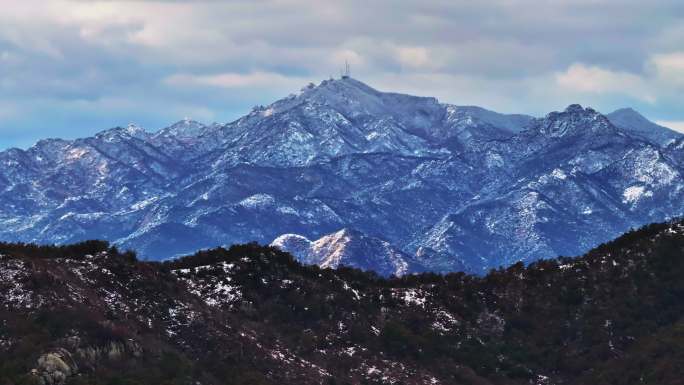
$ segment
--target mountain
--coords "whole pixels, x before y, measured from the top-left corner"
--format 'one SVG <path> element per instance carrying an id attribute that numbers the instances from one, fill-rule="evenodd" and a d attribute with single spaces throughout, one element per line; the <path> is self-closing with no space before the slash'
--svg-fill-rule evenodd
<path id="1" fill-rule="evenodd" d="M 681 137 L 680 133 L 652 122 L 648 120 L 636 111 L 631 108 L 623 108 L 606 115 L 611 122 L 616 126 L 635 135 L 651 142 L 660 144 L 664 146 Z"/>
<path id="2" fill-rule="evenodd" d="M 230 123 L 206 125 L 187 119 L 152 134 L 134 126 L 109 129 L 90 138 L 71 140 L 47 139 L 26 150 L 12 149 L 0 153 L 0 240 L 64 244 L 95 238 L 108 240 L 122 248 L 136 249 L 143 259 L 157 259 L 188 254 L 203 248 L 255 241 L 267 244 L 284 234 L 296 234 L 313 241 L 345 229 L 354 229 L 364 241 L 350 243 L 342 263 L 392 273 L 399 260 L 411 260 L 408 271 L 466 271 L 480 273 L 521 260 L 527 262 L 559 255 L 577 255 L 628 230 L 684 214 L 684 161 L 678 139 L 666 146 L 618 125 L 594 109 L 573 105 L 540 118 L 501 114 L 476 107 L 445 104 L 433 98 L 380 92 L 357 80 L 349 78 L 326 80 L 268 105 L 255 107 L 250 113 Z M 369 259 L 368 249 L 380 253 Z M 332 256 L 317 256 L 321 262 Z"/>
<path id="3" fill-rule="evenodd" d="M 275 239 L 270 245 L 294 255 L 301 263 L 315 265 L 325 268 L 336 268 L 344 266 L 365 270 L 371 270 L 383 276 L 401 276 L 410 271 L 414 272 L 419 269 L 409 256 L 391 246 L 391 244 L 378 238 L 370 237 L 360 232 L 348 229 L 343 229 L 337 232 L 324 236 L 313 242 L 300 235 L 292 234 L 285 234 Z"/>
<path id="4" fill-rule="evenodd" d="M 452 273 L 447 275 L 421 274 L 389 279 L 351 268 L 326 269 L 298 264 L 293 257 L 275 248 L 253 244 L 204 251 L 168 262 L 143 262 L 100 241 L 57 247 L 2 243 L 0 247 L 0 377 L 6 385 L 31 384 L 69 385 L 140 384 L 216 385 L 227 384 L 479 384 L 484 385 L 681 384 L 684 346 L 684 283 L 684 221 L 673 221 L 632 231 L 579 257 L 538 261 L 527 266 L 521 263 L 480 276 Z"/>
<path id="5" fill-rule="evenodd" d="M 682 184 L 681 163 L 675 162 L 656 145 L 638 140 L 611 124 L 607 118 L 591 109 L 574 105 L 562 112 L 550 114 L 532 123 L 529 128 L 508 142 L 492 144 L 481 153 L 500 159 L 500 164 L 517 166 L 508 169 L 508 174 L 499 179 L 509 185 L 493 185 L 488 196 L 480 197 L 444 217 L 415 241 L 412 246 L 428 268 L 438 271 L 452 271 L 464 263 L 468 271 L 476 271 L 479 266 L 509 265 L 519 260 L 531 261 L 537 258 L 531 256 L 562 254 L 569 255 L 582 253 L 613 233 L 617 233 L 638 223 L 637 215 L 653 218 L 681 215 Z"/>

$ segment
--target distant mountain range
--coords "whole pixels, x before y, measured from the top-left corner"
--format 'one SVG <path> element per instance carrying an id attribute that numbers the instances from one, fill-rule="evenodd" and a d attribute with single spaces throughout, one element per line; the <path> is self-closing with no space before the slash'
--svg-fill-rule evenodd
<path id="1" fill-rule="evenodd" d="M 153 259 L 189 253 L 201 248 L 253 241 L 277 244 L 307 262 L 333 267 L 343 264 L 375 270 L 385 275 L 421 271 L 465 271 L 482 273 L 496 266 L 560 255 L 577 255 L 632 228 L 684 214 L 684 138 L 678 133 L 648 121 L 632 109 L 622 109 L 607 115 L 575 104 L 541 118 L 501 114 L 477 107 L 443 104 L 432 98 L 380 92 L 352 78 L 307 85 L 299 93 L 254 110 L 232 123 L 205 125 L 187 119 L 152 134 L 137 126 L 109 129 L 89 138 L 73 140 L 47 139 L 26 150 L 12 149 L 0 153 L 0 236 L 2 240 L 62 244 L 98 237 L 138 251 L 141 257 Z"/>

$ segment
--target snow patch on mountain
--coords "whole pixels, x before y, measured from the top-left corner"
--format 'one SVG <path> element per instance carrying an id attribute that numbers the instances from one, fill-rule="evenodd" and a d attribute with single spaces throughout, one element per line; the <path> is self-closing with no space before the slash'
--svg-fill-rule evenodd
<path id="1" fill-rule="evenodd" d="M 623 203 L 634 203 L 645 197 L 653 197 L 653 192 L 648 190 L 643 186 L 630 186 L 624 190 L 623 195 Z"/>
<path id="2" fill-rule="evenodd" d="M 268 194 L 264 194 L 260 193 L 261 194 L 255 194 L 246 198 L 242 200 L 238 203 L 242 207 L 254 209 L 259 208 L 266 208 L 274 205 L 276 201 L 274 197 Z"/>
<path id="3" fill-rule="evenodd" d="M 323 268 L 337 268 L 341 266 L 346 266 L 367 269 L 372 266 L 372 269 L 382 275 L 393 275 L 400 276 L 409 272 L 411 262 L 409 257 L 400 251 L 393 248 L 388 242 L 375 238 L 367 236 L 359 232 L 347 229 L 343 229 L 312 241 L 298 234 L 289 234 L 281 235 L 270 244 L 293 254 L 303 263 L 318 265 Z"/>

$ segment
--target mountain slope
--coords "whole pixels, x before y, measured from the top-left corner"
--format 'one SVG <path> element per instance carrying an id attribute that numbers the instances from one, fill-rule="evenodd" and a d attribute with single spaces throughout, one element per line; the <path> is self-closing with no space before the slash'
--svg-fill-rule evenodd
<path id="1" fill-rule="evenodd" d="M 521 264 L 494 271 L 483 277 L 454 274 L 445 275 L 423 274 L 390 279 L 344 267 L 337 270 L 300 265 L 278 249 L 249 245 L 207 251 L 165 263 L 136 261 L 132 254 L 122 254 L 101 241 L 58 248 L 0 243 L 0 376 L 7 385 L 42 382 L 56 384 L 166 383 L 171 384 L 359 384 L 614 384 L 637 383 L 680 384 L 681 378 L 680 352 L 684 346 L 681 332 L 684 313 L 682 275 L 684 271 L 684 225 L 681 221 L 649 226 L 629 233 L 578 258 L 539 261 L 527 267 Z"/>
<path id="2" fill-rule="evenodd" d="M 648 120 L 636 111 L 630 108 L 623 108 L 606 115 L 613 124 L 620 128 L 644 139 L 664 146 L 677 139 L 682 138 L 682 134 L 670 129 L 654 123 Z"/>
<path id="3" fill-rule="evenodd" d="M 274 240 L 270 245 L 292 254 L 302 263 L 317 265 L 323 268 L 336 268 L 344 266 L 365 270 L 370 270 L 384 276 L 401 276 L 410 271 L 417 271 L 420 267 L 407 255 L 391 246 L 388 242 L 368 236 L 357 231 L 347 229 L 343 229 L 337 232 L 324 236 L 315 241 L 311 241 L 304 237 L 294 234 L 282 235 Z"/>
<path id="4" fill-rule="evenodd" d="M 635 139 L 611 124 L 607 118 L 593 110 L 574 105 L 559 113 L 553 113 L 530 124 L 530 128 L 507 142 L 490 144 L 485 154 L 495 153 L 505 164 L 513 165 L 507 185 L 497 186 L 494 193 L 463 206 L 456 211 L 445 216 L 411 245 L 427 268 L 439 271 L 453 271 L 464 263 L 468 271 L 514 263 L 518 260 L 531 261 L 542 255 L 565 255 L 580 254 L 605 239 L 615 236 L 643 218 L 650 222 L 682 214 L 682 167 L 656 145 Z"/>
<path id="5" fill-rule="evenodd" d="M 122 247 L 136 249 L 143 258 L 156 259 L 193 253 L 196 249 L 254 241 L 268 243 L 284 234 L 296 234 L 315 240 L 348 227 L 388 242 L 392 248 L 419 262 L 412 270 L 451 271 L 465 269 L 479 274 L 499 265 L 560 255 L 579 254 L 631 228 L 684 214 L 684 159 L 677 141 L 665 146 L 612 123 L 610 119 L 596 111 L 576 105 L 537 119 L 522 115 L 503 115 L 477 107 L 448 105 L 433 99 L 378 91 L 354 79 L 338 79 L 307 86 L 298 93 L 262 107 L 231 123 L 207 125 L 186 119 L 152 134 L 134 126 L 107 130 L 89 139 L 42 141 L 26 151 L 14 149 L 0 152 L 0 239 L 45 243 L 65 243 L 102 237 Z M 379 261 L 369 267 L 385 271 L 392 261 Z"/>

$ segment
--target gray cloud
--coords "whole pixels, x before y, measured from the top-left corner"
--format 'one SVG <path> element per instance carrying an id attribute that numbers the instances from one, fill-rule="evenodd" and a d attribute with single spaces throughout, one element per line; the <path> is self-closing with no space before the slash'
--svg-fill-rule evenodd
<path id="1" fill-rule="evenodd" d="M 296 0 L 232 1 L 108 1 L 28 0 L 3 5 L 0 30 L 0 147 L 28 144 L 43 136 L 81 137 L 107 127 L 135 121 L 153 130 L 188 115 L 207 121 L 228 121 L 247 111 L 253 104 L 264 104 L 298 89 L 303 84 L 337 74 L 344 59 L 350 60 L 355 77 L 382 89 L 436 96 L 445 101 L 463 104 L 478 104 L 498 110 L 540 114 L 576 101 L 605 111 L 630 104 L 658 121 L 684 122 L 681 108 L 684 80 L 684 4 L 680 1 L 636 1 L 564 0 L 544 2 L 530 0 L 470 1 L 392 1 L 388 0 L 323 2 Z"/>

